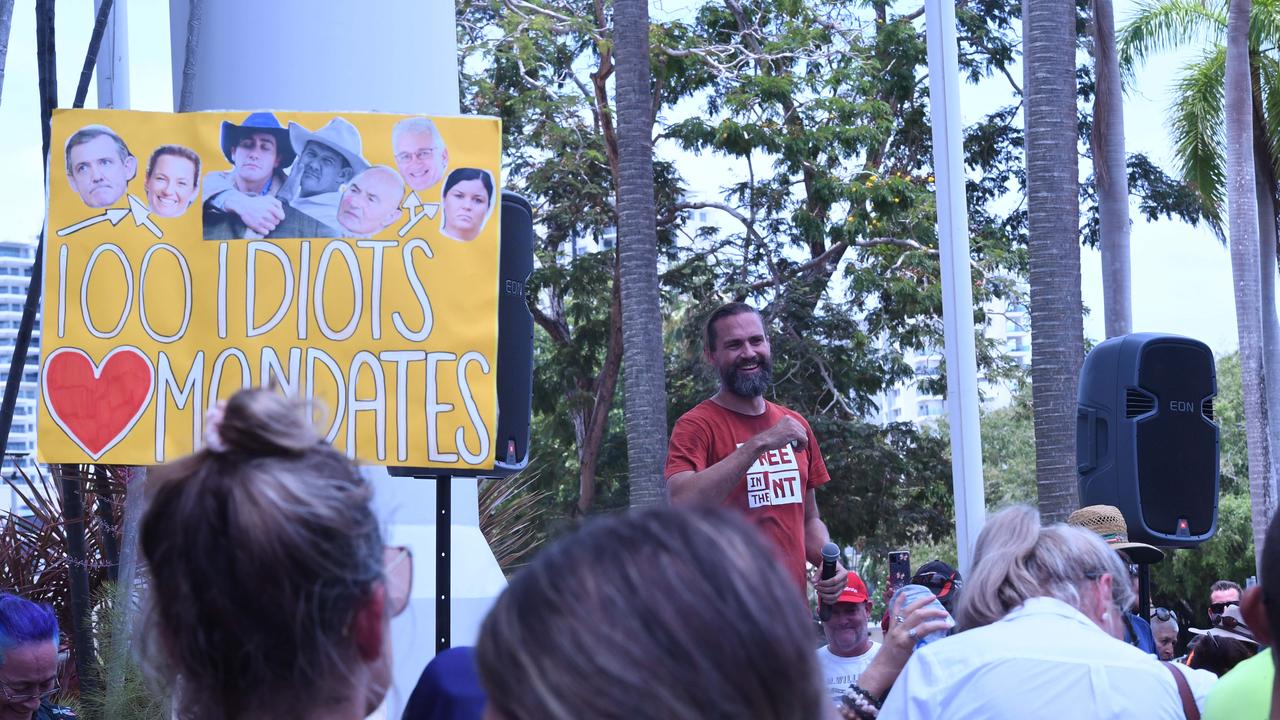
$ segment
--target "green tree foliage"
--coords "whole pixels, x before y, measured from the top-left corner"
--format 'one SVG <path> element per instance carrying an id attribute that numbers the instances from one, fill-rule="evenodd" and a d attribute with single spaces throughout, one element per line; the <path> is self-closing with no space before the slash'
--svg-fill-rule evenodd
<path id="1" fill-rule="evenodd" d="M 983 458 L 983 475 L 987 508 L 994 510 L 1013 504 L 1035 505 L 1036 501 L 1034 432 L 1030 388 L 1023 382 L 1016 387 L 1010 403 L 1006 406 L 983 412 L 981 420 L 981 431 Z"/>
<path id="2" fill-rule="evenodd" d="M 771 398 L 803 412 L 814 425 L 835 481 L 818 496 L 833 534 L 879 545 L 927 539 L 946 529 L 952 514 L 946 442 L 911 427 L 866 425 L 876 394 L 912 375 L 903 353 L 941 346 L 941 311 L 923 16 L 919 4 L 850 0 L 708 0 L 676 18 L 657 18 L 651 28 L 655 133 L 661 154 L 655 166 L 659 260 L 664 308 L 669 420 L 713 393 L 716 381 L 702 362 L 702 320 L 713 306 L 735 298 L 763 307 L 773 346 L 776 385 Z M 534 457 L 541 483 L 562 506 L 606 510 L 626 505 L 625 450 L 619 409 L 613 407 L 621 342 L 613 250 L 581 241 L 607 239 L 616 223 L 617 162 L 614 115 L 611 8 L 608 3 L 565 0 L 467 0 L 459 4 L 464 104 L 470 111 L 498 115 L 504 121 L 506 186 L 531 199 L 538 221 L 538 267 L 528 287 L 537 322 Z M 1021 134 L 1012 103 L 965 128 L 975 301 L 1014 296 L 1025 271 L 1025 215 L 1014 201 L 1021 186 Z M 975 0 L 958 4 L 962 70 L 970 81 L 1008 74 L 1017 45 L 1016 0 Z M 734 159 L 741 170 L 713 187 L 689 188 L 678 171 L 692 154 Z M 687 220 L 695 209 L 719 213 L 730 226 L 725 232 L 697 232 Z M 995 346 L 981 345 L 979 362 L 993 374 L 1002 370 Z"/>

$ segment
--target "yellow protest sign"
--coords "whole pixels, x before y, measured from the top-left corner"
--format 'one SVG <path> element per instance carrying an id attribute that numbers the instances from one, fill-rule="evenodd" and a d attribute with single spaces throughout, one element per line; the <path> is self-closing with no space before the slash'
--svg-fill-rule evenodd
<path id="1" fill-rule="evenodd" d="M 75 110 L 54 112 L 44 279 L 39 447 L 42 462 L 161 463 L 203 447 L 204 412 L 240 387 L 276 383 L 291 395 L 314 399 L 329 439 L 354 457 L 378 464 L 480 470 L 492 467 L 497 408 L 496 367 L 500 204 L 500 125 L 496 119 L 348 113 L 258 112 L 159 113 Z"/>

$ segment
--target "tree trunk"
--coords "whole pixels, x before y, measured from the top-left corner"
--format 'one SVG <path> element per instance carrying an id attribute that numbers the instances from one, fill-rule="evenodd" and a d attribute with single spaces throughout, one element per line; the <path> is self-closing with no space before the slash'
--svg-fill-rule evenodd
<path id="1" fill-rule="evenodd" d="M 1274 170 L 1276 166 L 1268 140 L 1260 67 L 1255 56 L 1251 53 L 1250 67 L 1255 185 L 1258 223 L 1259 277 L 1260 283 L 1263 361 L 1268 374 L 1273 374 L 1280 365 L 1280 318 L 1277 314 L 1276 298 L 1277 244 L 1279 239 L 1277 231 L 1277 182 Z M 1273 478 L 1280 472 L 1280 423 L 1268 423 L 1268 445 Z M 1266 383 L 1268 408 L 1280 408 L 1280 382 L 1273 381 Z"/>
<path id="2" fill-rule="evenodd" d="M 618 216 L 618 249 L 620 266 L 625 416 L 631 507 L 656 504 L 664 499 L 663 465 L 667 448 L 666 402 L 662 319 L 657 268 L 656 219 L 652 146 L 652 79 L 649 44 L 649 20 L 647 0 L 616 0 L 614 7 L 614 35 L 617 59 L 616 95 L 619 165 L 617 202 Z"/>
<path id="3" fill-rule="evenodd" d="M 1109 338 L 1131 333 L 1132 324 L 1131 297 L 1129 197 L 1127 177 L 1122 86 L 1115 41 L 1114 14 L 1111 0 L 1093 0 L 1093 20 L 1096 87 L 1091 141 L 1098 200 L 1100 249 L 1101 253 L 1105 334 Z"/>
<path id="4" fill-rule="evenodd" d="M 1239 344 L 1255 549 L 1260 559 L 1267 526 L 1275 510 L 1275 475 L 1271 460 L 1267 380 L 1264 359 L 1259 237 L 1254 157 L 1251 79 L 1249 64 L 1249 21 L 1252 0 L 1231 0 L 1228 18 L 1226 74 L 1224 99 L 1227 166 L 1226 171 L 1229 237 Z"/>
<path id="5" fill-rule="evenodd" d="M 580 491 L 576 509 L 577 514 L 585 516 L 594 501 L 597 466 L 609 415 L 612 408 L 616 385 L 622 360 L 622 347 L 620 285 L 618 261 L 615 257 L 610 309 L 609 338 L 605 358 L 595 384 L 596 390 L 595 398 L 585 423 L 584 432 L 579 441 L 579 475 Z"/>
<path id="6" fill-rule="evenodd" d="M 1080 279 L 1078 164 L 1076 143 L 1075 8 L 1071 0 L 1023 0 L 1027 185 L 1030 279 L 1030 308 L 1033 352 L 1032 377 L 1039 509 L 1046 521 L 1062 520 L 1078 503 L 1075 438 L 1078 376 L 1083 357 L 1083 331 Z"/>
<path id="7" fill-rule="evenodd" d="M 11 25 L 14 0 L 0 0 L 0 91 L 2 91 L 3 85 L 4 75 Z"/>

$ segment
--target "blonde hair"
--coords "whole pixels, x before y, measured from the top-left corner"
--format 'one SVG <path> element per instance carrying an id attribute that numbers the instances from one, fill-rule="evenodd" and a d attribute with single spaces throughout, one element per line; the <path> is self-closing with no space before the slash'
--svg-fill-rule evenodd
<path id="1" fill-rule="evenodd" d="M 370 505 L 371 489 L 348 458 L 321 440 L 305 407 L 270 390 L 242 389 L 227 402 L 219 431 L 219 450 L 206 449 L 154 470 L 149 477 L 149 503 L 141 525 L 140 546 L 150 571 L 149 595 L 141 633 L 142 660 L 152 678 L 175 692 L 181 717 L 231 719 L 250 715 L 299 717 L 355 689 L 350 676 L 358 656 L 347 627 L 356 609 L 382 577 L 382 539 Z"/>
<path id="2" fill-rule="evenodd" d="M 755 720 L 807 720 L 827 716 L 829 702 L 821 685 L 812 625 L 801 592 L 780 568 L 759 532 L 737 515 L 717 509 L 651 509 L 596 521 L 585 529 L 547 549 L 515 576 L 484 621 L 476 647 L 477 667 L 492 707 L 503 717 L 554 720 L 699 720 L 703 718 L 751 718 Z"/>
<path id="3" fill-rule="evenodd" d="M 1020 505 L 1002 510 L 989 518 L 976 543 L 974 566 L 959 605 L 956 619 L 963 630 L 993 623 L 1032 597 L 1053 597 L 1083 611 L 1085 588 L 1103 575 L 1112 575 L 1112 600 L 1118 611 L 1130 607 L 1135 599 L 1123 561 L 1095 534 L 1082 528 L 1056 523 L 1042 528 L 1039 513 L 1031 507 Z"/>

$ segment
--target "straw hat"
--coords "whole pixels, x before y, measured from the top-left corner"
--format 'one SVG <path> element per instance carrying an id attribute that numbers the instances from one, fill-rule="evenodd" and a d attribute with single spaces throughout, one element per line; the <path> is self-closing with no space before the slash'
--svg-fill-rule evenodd
<path id="1" fill-rule="evenodd" d="M 1108 505 L 1093 505 L 1078 509 L 1068 517 L 1067 524 L 1081 527 L 1096 533 L 1104 539 L 1110 547 L 1117 551 L 1122 551 L 1135 563 L 1149 564 L 1159 562 L 1164 558 L 1164 552 L 1153 546 L 1143 543 L 1129 542 L 1126 520 L 1118 508 Z"/>

